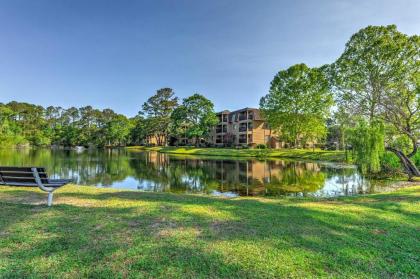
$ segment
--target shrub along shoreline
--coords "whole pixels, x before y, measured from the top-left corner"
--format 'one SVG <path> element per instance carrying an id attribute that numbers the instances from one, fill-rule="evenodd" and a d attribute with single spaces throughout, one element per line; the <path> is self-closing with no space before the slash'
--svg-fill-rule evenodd
<path id="1" fill-rule="evenodd" d="M 258 278 L 347 277 L 391 278 L 398 277 L 415 278 L 420 277 L 420 241 L 418 237 L 420 206 L 420 186 L 406 188 L 390 193 L 328 199 L 243 197 L 231 199 L 210 196 L 141 192 L 69 185 L 56 191 L 54 205 L 51 209 L 45 206 L 46 195 L 37 189 L 0 186 L 0 278 L 46 278 L 80 277 L 123 278 L 127 277 L 168 278 Z"/>
<path id="2" fill-rule="evenodd" d="M 173 154 L 196 155 L 215 156 L 238 157 L 255 157 L 278 158 L 300 159 L 309 160 L 340 162 L 346 162 L 344 151 L 308 150 L 310 149 L 245 149 L 223 148 L 207 148 L 185 147 L 155 147 L 134 146 L 126 148 L 129 150 L 134 150 L 155 151 L 163 153 Z"/>

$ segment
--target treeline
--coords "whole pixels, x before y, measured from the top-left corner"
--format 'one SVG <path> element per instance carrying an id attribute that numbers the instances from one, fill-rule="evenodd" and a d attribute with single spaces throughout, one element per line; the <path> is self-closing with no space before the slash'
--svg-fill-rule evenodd
<path id="1" fill-rule="evenodd" d="M 79 145 L 83 146 L 96 145 L 94 146 L 117 145 L 124 145 L 130 142 L 130 132 L 135 124 L 133 119 L 129 119 L 123 115 L 116 113 L 110 109 L 99 110 L 88 106 L 78 108 L 74 107 L 66 108 L 50 106 L 45 108 L 41 106 L 25 103 L 15 102 L 11 102 L 6 104 L 0 104 L 0 141 L 3 146 L 23 145 L 42 146 L 51 145 L 74 146 Z"/>
<path id="2" fill-rule="evenodd" d="M 181 134 L 189 138 L 199 138 L 205 136 L 217 121 L 213 107 L 213 103 L 201 95 L 195 94 L 179 102 L 172 89 L 164 88 L 159 90 L 143 104 L 142 109 L 136 117 L 129 118 L 110 109 L 99 110 L 89 106 L 78 108 L 74 107 L 66 108 L 50 106 L 45 108 L 41 106 L 13 101 L 6 104 L 0 104 L 0 143 L 2 147 L 23 145 L 40 146 L 56 145 L 61 146 L 93 146 L 97 147 L 110 146 L 121 146 L 147 143 L 152 136 L 158 141 L 154 144 L 162 145 L 167 144 L 170 137 Z"/>
<path id="3" fill-rule="evenodd" d="M 334 145 L 352 155 L 353 160 L 364 173 L 377 173 L 392 165 L 401 164 L 409 176 L 420 176 L 420 173 L 413 161 L 417 153 L 420 131 L 420 39 L 418 35 L 409 36 L 398 31 L 395 25 L 388 26 L 369 26 L 359 31 L 350 38 L 342 55 L 333 63 L 317 68 L 310 68 L 304 64 L 298 64 L 279 72 L 273 79 L 269 93 L 261 99 L 260 106 L 271 127 L 277 131 L 283 140 L 296 147 L 309 140 L 320 142 L 327 140 L 327 144 Z M 392 152 L 395 156 L 390 156 L 386 151 Z"/>

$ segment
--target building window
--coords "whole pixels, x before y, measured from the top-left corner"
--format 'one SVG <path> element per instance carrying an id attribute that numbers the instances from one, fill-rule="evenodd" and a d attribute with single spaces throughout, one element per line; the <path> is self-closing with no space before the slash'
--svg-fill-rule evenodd
<path id="1" fill-rule="evenodd" d="M 242 121 L 247 119 L 247 115 L 246 111 L 244 112 L 239 113 L 239 121 Z"/>

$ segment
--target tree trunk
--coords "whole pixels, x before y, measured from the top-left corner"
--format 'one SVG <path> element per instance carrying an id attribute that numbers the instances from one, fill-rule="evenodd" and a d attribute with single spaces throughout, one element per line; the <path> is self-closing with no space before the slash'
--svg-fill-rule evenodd
<path id="1" fill-rule="evenodd" d="M 200 142 L 199 144 L 200 139 L 199 141 L 199 136 L 196 136 L 196 140 L 195 145 L 196 147 L 200 147 L 199 146 Z"/>
<path id="2" fill-rule="evenodd" d="M 344 129 L 342 128 L 340 128 L 340 140 L 339 149 L 342 150 L 346 150 L 345 138 Z"/>
<path id="3" fill-rule="evenodd" d="M 397 155 L 400 161 L 409 177 L 409 180 L 411 180 L 413 176 L 420 176 L 420 172 L 414 163 L 410 160 L 408 156 L 406 155 L 401 151 L 391 147 L 386 147 L 386 150 L 390 151 Z"/>
<path id="4" fill-rule="evenodd" d="M 410 139 L 411 140 L 413 145 L 413 149 L 411 153 L 406 156 L 410 158 L 413 156 L 417 153 L 417 138 L 411 135 L 411 134 L 409 135 L 408 135 Z"/>

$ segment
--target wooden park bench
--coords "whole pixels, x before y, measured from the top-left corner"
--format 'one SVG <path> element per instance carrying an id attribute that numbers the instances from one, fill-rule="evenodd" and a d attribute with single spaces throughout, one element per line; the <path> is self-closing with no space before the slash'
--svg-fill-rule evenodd
<path id="1" fill-rule="evenodd" d="M 49 179 L 46 172 L 45 173 L 45 168 L 33 167 L 4 167 L 0 166 L 0 185 L 14 186 L 31 187 L 38 187 L 42 190 L 48 193 L 48 206 L 52 206 L 53 193 L 55 190 L 71 182 L 71 179 Z"/>

